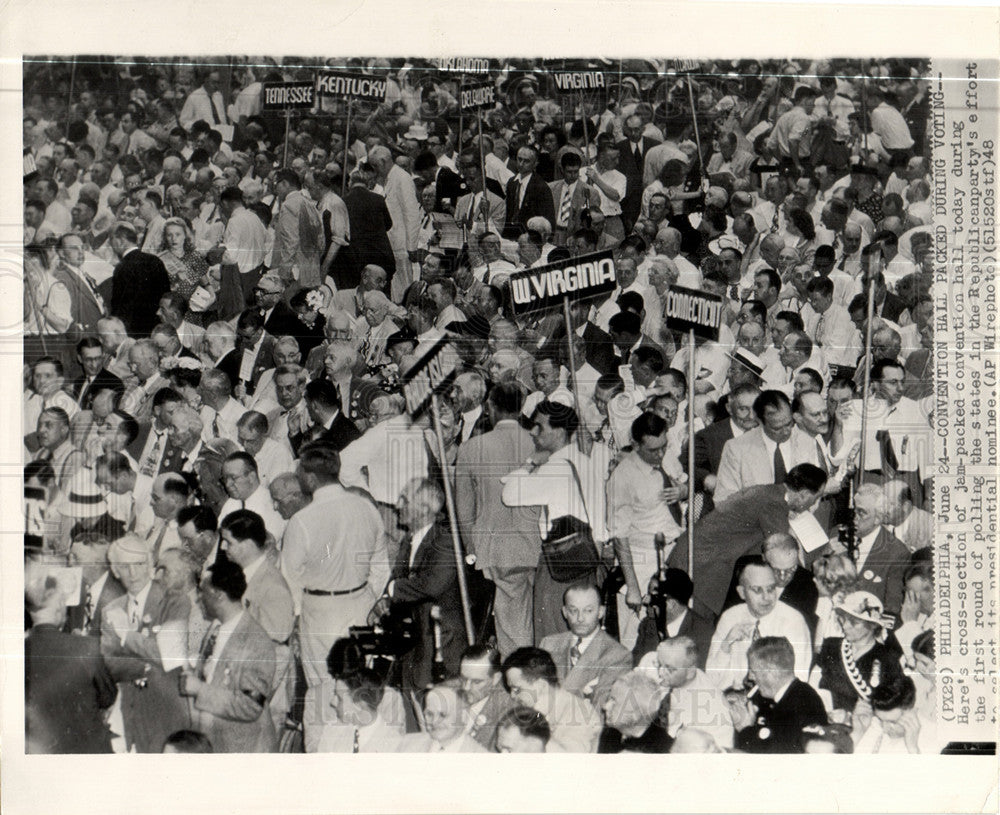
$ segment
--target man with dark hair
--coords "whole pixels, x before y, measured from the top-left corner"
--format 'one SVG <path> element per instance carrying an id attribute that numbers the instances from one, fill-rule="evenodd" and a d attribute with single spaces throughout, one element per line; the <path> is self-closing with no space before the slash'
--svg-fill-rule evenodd
<path id="1" fill-rule="evenodd" d="M 807 287 L 810 309 L 805 313 L 811 318 L 815 314 L 815 321 L 811 321 L 811 338 L 815 345 L 823 349 L 824 359 L 828 365 L 842 366 L 852 368 L 856 360 L 856 349 L 858 344 L 857 331 L 846 308 L 834 302 L 834 282 L 828 278 L 818 277 L 811 279 Z"/>
<path id="2" fill-rule="evenodd" d="M 798 464 L 805 463 L 819 465 L 823 464 L 814 440 L 794 424 L 790 400 L 780 391 L 767 389 L 758 396 L 753 407 L 759 426 L 726 443 L 721 456 L 713 501 L 719 503 L 732 495 L 751 486 L 783 483 L 785 474 Z"/>
<path id="3" fill-rule="evenodd" d="M 502 665 L 507 685 L 515 702 L 530 708 L 543 715 L 551 727 L 551 736 L 545 752 L 574 753 L 594 753 L 596 749 L 601 730 L 601 716 L 592 705 L 580 697 L 560 688 L 556 666 L 550 654 L 541 648 L 523 647 L 513 652 Z"/>
<path id="4" fill-rule="evenodd" d="M 147 190 L 139 197 L 138 210 L 140 217 L 146 221 L 146 231 L 141 251 L 151 254 L 157 254 L 163 249 L 163 232 L 166 221 L 161 212 L 163 202 L 161 194 L 154 190 Z"/>
<path id="5" fill-rule="evenodd" d="M 584 454 L 571 439 L 578 430 L 579 420 L 574 408 L 546 400 L 539 404 L 531 418 L 531 433 L 535 447 L 525 465 L 503 478 L 502 501 L 509 507 L 546 507 L 539 519 L 539 532 L 543 539 L 554 533 L 561 536 L 576 524 L 589 524 L 595 543 L 600 547 L 608 538 L 605 515 L 605 484 L 610 465 L 610 452 L 606 444 L 593 444 L 589 454 Z M 562 596 L 569 583 L 554 580 L 543 558 L 537 566 L 534 587 L 534 634 L 536 643 L 549 634 L 560 633 L 566 629 L 561 613 Z M 587 580 L 587 574 L 580 574 L 576 580 Z"/>
<path id="6" fill-rule="evenodd" d="M 827 715 L 820 697 L 814 689 L 796 676 L 796 657 L 792 644 L 783 636 L 762 636 L 750 645 L 747 656 L 749 678 L 755 686 L 747 693 L 745 714 L 735 723 L 737 730 L 735 746 L 741 751 L 751 753 L 803 753 L 801 742 L 802 729 L 810 725 L 827 723 Z"/>
<path id="7" fill-rule="evenodd" d="M 580 155 L 572 152 L 565 152 L 560 160 L 561 179 L 549 183 L 556 216 L 552 241 L 557 246 L 565 246 L 571 236 L 589 220 L 595 217 L 602 220 L 600 212 L 600 197 L 596 190 L 580 178 L 582 159 Z"/>
<path id="8" fill-rule="evenodd" d="M 59 261 L 51 270 L 52 278 L 65 286 L 70 296 L 69 315 L 72 321 L 70 328 L 70 336 L 79 336 L 96 331 L 98 321 L 105 315 L 106 305 L 99 291 L 97 282 L 87 271 L 84 265 L 85 259 L 85 248 L 82 236 L 73 232 L 68 232 L 58 237 L 57 250 Z M 45 302 L 38 305 L 44 309 Z"/>
<path id="9" fill-rule="evenodd" d="M 500 753 L 544 753 L 551 738 L 551 730 L 547 721 L 543 715 L 532 708 L 520 704 L 509 710 L 498 723 L 496 734 L 496 750 Z"/>
<path id="10" fill-rule="evenodd" d="M 327 379 L 316 379 L 306 385 L 304 395 L 306 409 L 313 423 L 311 428 L 289 437 L 292 448 L 296 453 L 306 441 L 321 441 L 331 446 L 339 452 L 362 435 L 356 426 L 342 411 L 339 393 L 335 385 Z"/>
<path id="11" fill-rule="evenodd" d="M 237 187 L 229 187 L 219 195 L 219 209 L 226 220 L 226 228 L 222 238 L 225 251 L 221 262 L 235 264 L 238 272 L 238 278 L 245 302 L 252 305 L 252 293 L 260 278 L 264 267 L 266 232 L 266 227 L 257 216 L 244 206 L 243 192 Z"/>
<path id="12" fill-rule="evenodd" d="M 695 437 L 695 470 L 696 488 L 710 495 L 714 492 L 717 482 L 717 476 L 724 448 L 730 440 L 739 437 L 759 426 L 759 422 L 753 410 L 753 405 L 760 392 L 759 384 L 746 383 L 736 387 L 729 393 L 727 403 L 728 417 L 719 420 L 696 432 Z M 681 461 L 686 461 L 686 452 L 682 451 Z"/>
<path id="13" fill-rule="evenodd" d="M 154 255 L 139 251 L 138 239 L 133 225 L 121 221 L 112 228 L 110 239 L 111 247 L 120 259 L 114 271 L 109 312 L 113 316 L 120 318 L 131 336 L 140 337 L 148 335 L 157 322 L 156 313 L 160 297 L 170 289 L 169 277 L 161 260 Z"/>
<path id="14" fill-rule="evenodd" d="M 500 654 L 493 646 L 476 644 L 466 648 L 461 657 L 459 676 L 462 697 L 468 709 L 467 733 L 488 750 L 493 750 L 496 741 L 498 725 L 515 704 L 503 684 Z"/>
<path id="15" fill-rule="evenodd" d="M 214 753 L 214 749 L 208 737 L 198 731 L 187 729 L 175 731 L 165 741 L 162 753 L 167 754 L 171 753 L 180 754 L 209 754 Z"/>
<path id="16" fill-rule="evenodd" d="M 627 182 L 626 193 L 621 202 L 621 209 L 626 235 L 630 232 L 640 212 L 642 193 L 645 186 L 643 182 L 645 159 L 650 150 L 662 144 L 658 140 L 644 136 L 644 127 L 642 118 L 635 113 L 625 119 L 622 128 L 625 139 L 613 145 L 619 155 L 618 169 L 625 177 Z"/>
<path id="17" fill-rule="evenodd" d="M 240 314 L 236 324 L 237 342 L 237 351 L 241 359 L 238 381 L 233 383 L 238 397 L 252 396 L 264 371 L 273 366 L 273 358 L 275 339 L 265 331 L 263 317 L 257 309 L 249 308 Z"/>
<path id="18" fill-rule="evenodd" d="M 300 449 L 297 474 L 305 490 L 312 494 L 312 502 L 290 518 L 285 530 L 280 560 L 280 568 L 290 588 L 299 625 L 303 665 L 308 687 L 306 710 L 315 712 L 312 702 L 326 676 L 326 657 L 336 639 L 347 636 L 351 625 L 364 625 L 370 609 L 387 584 L 390 573 L 381 516 L 371 501 L 357 492 L 345 490 L 339 483 L 340 457 L 334 448 L 323 442 L 313 442 Z M 322 724 L 321 717 L 305 720 L 307 740 L 310 729 Z"/>
<path id="19" fill-rule="evenodd" d="M 218 561 L 208 569 L 209 575 L 202 580 L 199 594 L 206 618 L 213 622 L 203 641 L 195 671 L 184 671 L 183 694 L 192 699 L 194 725 L 205 733 L 219 752 L 273 752 L 277 745 L 277 736 L 269 710 L 275 670 L 275 653 L 271 639 L 245 608 L 242 602 L 247 586 L 241 567 L 227 559 Z"/>
<path id="20" fill-rule="evenodd" d="M 760 552 L 764 540 L 774 532 L 789 532 L 789 515 L 805 511 L 820 499 L 826 483 L 826 472 L 811 464 L 800 464 L 790 470 L 783 483 L 751 487 L 716 506 L 715 510 L 701 518 L 695 525 L 694 566 L 693 573 L 699 577 L 694 589 L 695 610 L 706 615 L 716 616 L 721 612 L 736 560 L 742 555 Z M 668 559 L 668 565 L 688 571 L 687 546 L 676 546 Z"/>
<path id="21" fill-rule="evenodd" d="M 95 396 L 102 390 L 108 389 L 124 393 L 124 385 L 121 379 L 105 369 L 106 355 L 97 336 L 84 336 L 77 344 L 76 349 L 77 360 L 83 370 L 83 374 L 71 383 L 70 391 L 81 410 L 91 410 Z"/>
<path id="22" fill-rule="evenodd" d="M 228 454 L 222 465 L 221 482 L 229 498 L 220 508 L 219 517 L 223 519 L 238 510 L 250 510 L 262 518 L 267 530 L 276 542 L 280 540 L 285 528 L 285 521 L 274 509 L 272 500 L 266 485 L 261 482 L 257 465 L 253 457 L 242 450 Z"/>
<path id="23" fill-rule="evenodd" d="M 296 279 L 292 267 L 298 268 L 297 285 L 308 289 L 321 284 L 320 261 L 324 246 L 324 235 L 320 216 L 315 204 L 301 192 L 301 179 L 291 170 L 282 168 L 275 176 L 275 194 L 281 205 L 274 223 L 275 240 L 272 252 L 271 270 L 278 275 L 287 288 Z"/>
<path id="24" fill-rule="evenodd" d="M 192 553 L 203 565 L 210 554 L 214 554 L 218 543 L 217 526 L 217 515 L 210 507 L 195 505 L 181 508 L 177 515 L 178 532 L 183 548 Z"/>

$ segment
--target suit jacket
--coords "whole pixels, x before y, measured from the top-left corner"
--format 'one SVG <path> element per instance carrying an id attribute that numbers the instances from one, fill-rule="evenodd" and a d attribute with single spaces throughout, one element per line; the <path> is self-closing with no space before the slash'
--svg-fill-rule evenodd
<path id="1" fill-rule="evenodd" d="M 110 388 L 116 390 L 124 391 L 125 387 L 121 379 L 114 374 L 102 368 L 91 384 L 87 387 L 81 400 L 81 391 L 86 383 L 86 376 L 82 375 L 73 380 L 70 391 L 73 398 L 79 402 L 81 410 L 91 410 L 94 396 L 99 390 Z"/>
<path id="2" fill-rule="evenodd" d="M 165 267 L 159 257 L 136 250 L 127 252 L 114 269 L 110 313 L 123 321 L 130 336 L 147 337 L 158 322 L 156 314 L 161 296 L 170 289 L 169 279 Z"/>
<path id="3" fill-rule="evenodd" d="M 570 651 L 577 638 L 571 631 L 544 637 L 539 646 L 551 654 L 555 663 L 562 688 L 585 698 L 589 698 L 598 710 L 602 708 L 615 681 L 632 668 L 632 654 L 616 640 L 600 629 L 590 644 L 583 652 L 575 666 L 571 668 Z M 587 688 L 597 680 L 588 694 Z"/>
<path id="4" fill-rule="evenodd" d="M 434 655 L 434 628 L 431 616 L 431 607 L 437 605 L 440 610 L 441 646 L 445 665 L 451 675 L 458 674 L 461 655 L 466 645 L 462 607 L 459 592 L 454 550 L 447 524 L 437 523 L 429 530 L 418 548 L 412 567 L 409 563 L 411 552 L 410 537 L 405 538 L 399 550 L 393 574 L 392 613 L 412 614 L 418 630 L 417 646 L 402 658 L 404 687 L 423 688 L 431 683 L 431 672 Z"/>
<path id="5" fill-rule="evenodd" d="M 372 264 L 382 267 L 390 279 L 395 270 L 395 261 L 388 234 L 393 224 L 391 216 L 383 197 L 362 187 L 354 186 L 345 194 L 344 201 L 348 211 L 350 243 L 341 249 L 333 263 L 331 272 L 338 290 L 356 288 L 360 280 L 361 272 L 365 265 Z"/>
<path id="6" fill-rule="evenodd" d="M 32 627 L 25 641 L 25 696 L 26 752 L 56 754 L 111 753 L 111 735 L 104 719 L 103 710 L 111 706 L 117 695 L 117 685 L 100 655 L 100 644 L 98 639 L 63 633 L 54 626 L 45 624 Z"/>
<path id="7" fill-rule="evenodd" d="M 101 631 L 101 621 L 103 610 L 109 603 L 125 594 L 125 589 L 114 575 L 109 570 L 98 598 L 91 597 L 94 609 L 89 625 L 85 625 L 86 610 L 85 606 L 86 596 L 89 589 L 85 582 L 82 591 L 81 603 L 68 609 L 67 622 L 65 627 L 67 632 L 79 631 L 96 638 L 100 637 Z"/>
<path id="8" fill-rule="evenodd" d="M 217 753 L 275 752 L 277 745 L 277 737 L 269 707 L 275 670 L 275 650 L 270 638 L 249 613 L 243 614 L 219 655 L 211 680 L 201 687 L 194 699 L 195 717 L 198 728 L 207 735 Z"/>
<path id="9" fill-rule="evenodd" d="M 888 320 L 898 323 L 899 317 L 906 308 L 904 301 L 896 295 L 890 292 L 887 292 L 882 308 L 881 316 Z"/>
<path id="10" fill-rule="evenodd" d="M 581 180 L 577 182 L 570 201 L 570 210 L 568 222 L 566 228 L 558 227 L 554 220 L 552 224 L 554 233 L 558 239 L 553 240 L 558 245 L 565 245 L 566 239 L 583 226 L 582 217 L 583 213 L 591 208 L 600 211 L 601 202 L 599 193 L 596 189 Z M 555 218 L 558 219 L 566 182 L 561 179 L 549 183 L 553 201 Z"/>
<path id="11" fill-rule="evenodd" d="M 714 623 L 693 609 L 688 608 L 676 636 L 687 636 L 692 638 L 696 643 L 698 655 L 697 665 L 701 670 L 705 669 L 707 658 L 715 628 Z M 632 652 L 632 659 L 634 666 L 638 667 L 643 657 L 647 654 L 655 651 L 660 642 L 659 633 L 656 629 L 655 622 L 648 623 L 649 618 L 645 618 L 640 624 L 638 637 Z"/>
<path id="12" fill-rule="evenodd" d="M 617 372 L 618 359 L 611 335 L 593 323 L 588 321 L 584 326 L 583 339 L 585 343 L 585 354 L 587 363 L 601 374 Z M 555 355 L 560 358 L 565 352 L 565 334 L 564 321 L 560 318 L 554 325 L 550 338 L 543 347 L 542 355 Z"/>
<path id="13" fill-rule="evenodd" d="M 643 173 L 646 154 L 654 147 L 658 146 L 660 142 L 654 139 L 643 137 L 639 143 L 642 160 L 637 161 L 633 151 L 632 143 L 628 139 L 624 139 L 616 144 L 619 154 L 618 170 L 626 176 L 627 185 L 625 198 L 621 201 L 622 213 L 622 219 L 625 223 L 626 231 L 630 230 L 640 212 L 643 187 Z"/>
<path id="14" fill-rule="evenodd" d="M 765 444 L 763 429 L 758 427 L 726 443 L 720 461 L 714 499 L 717 503 L 748 487 L 772 483 L 774 479 L 772 455 Z M 791 460 L 784 460 L 786 473 L 799 463 L 820 464 L 816 441 L 795 426 L 789 441 L 792 451 Z"/>
<path id="15" fill-rule="evenodd" d="M 462 538 L 467 549 L 476 555 L 476 566 L 488 577 L 513 569 L 535 569 L 540 556 L 540 538 L 535 511 L 524 507 L 511 508 L 503 504 L 501 478 L 521 466 L 535 448 L 529 433 L 515 421 L 505 421 L 480 436 L 474 436 L 460 446 L 455 467 L 455 504 Z"/>
<path id="16" fill-rule="evenodd" d="M 756 723 L 739 731 L 736 737 L 735 745 L 738 750 L 750 753 L 802 753 L 801 732 L 803 727 L 813 724 L 827 724 L 827 715 L 820 697 L 811 686 L 796 677 L 778 702 L 760 696 L 759 690 L 751 699 L 759 710 Z"/>
<path id="17" fill-rule="evenodd" d="M 502 685 L 493 689 L 488 696 L 484 705 L 473 721 L 468 735 L 477 741 L 488 751 L 492 752 L 494 748 L 497 728 L 500 720 L 506 712 L 515 706 L 514 700 Z"/>
<path id="18" fill-rule="evenodd" d="M 300 330 L 304 327 L 296 314 L 284 300 L 280 300 L 275 306 L 265 321 L 264 328 L 268 335 L 275 338 L 283 336 L 294 336 L 297 340 Z M 237 356 L 235 378 L 238 378 L 238 374 L 241 357 Z"/>
<path id="19" fill-rule="evenodd" d="M 262 374 L 265 370 L 274 367 L 273 352 L 276 341 L 274 337 L 265 332 L 263 339 L 252 369 L 250 382 L 246 384 L 247 395 L 253 395 Z M 237 347 L 237 357 L 242 364 L 242 350 Z M 234 387 L 239 376 L 239 365 L 237 371 L 237 380 L 233 380 Z"/>
<path id="20" fill-rule="evenodd" d="M 239 375 L 242 359 L 242 354 L 238 349 L 234 348 L 225 354 L 214 367 L 219 370 L 224 372 L 229 378 L 231 386 L 234 387 L 239 380 Z"/>
<path id="21" fill-rule="evenodd" d="M 695 480 L 696 488 L 701 492 L 704 488 L 705 476 L 717 474 L 725 443 L 734 438 L 730 418 L 709 425 L 695 434 Z M 686 462 L 686 445 L 684 445 L 684 454 Z"/>
<path id="22" fill-rule="evenodd" d="M 104 308 L 86 282 L 76 273 L 67 268 L 64 264 L 58 263 L 52 272 L 54 278 L 65 285 L 69 292 L 71 300 L 71 316 L 73 323 L 70 329 L 70 334 L 75 341 L 84 335 L 95 333 L 97 321 L 104 316 Z"/>
<path id="23" fill-rule="evenodd" d="M 460 197 L 468 192 L 467 186 L 459 174 L 442 165 L 437 172 L 435 182 L 436 194 L 434 212 L 445 212 L 445 204 L 450 204 L 453 208 Z"/>
<path id="24" fill-rule="evenodd" d="M 248 582 L 243 598 L 244 606 L 274 643 L 283 643 L 289 639 L 294 623 L 294 608 L 290 590 L 285 579 L 279 569 L 266 556 Z"/>
<path id="25" fill-rule="evenodd" d="M 547 183 L 536 173 L 532 173 L 528 180 L 527 187 L 524 193 L 523 200 L 519 202 L 520 194 L 517 175 L 506 184 L 506 218 L 502 237 L 515 240 L 519 234 L 527 229 L 527 223 L 530 218 L 537 216 L 545 217 L 552 226 L 555 222 L 555 216 L 552 195 Z"/>
<path id="26" fill-rule="evenodd" d="M 339 452 L 346 448 L 349 444 L 361 437 L 362 433 L 358 429 L 354 422 L 345 416 L 344 411 L 339 411 L 329 429 L 320 429 L 316 427 L 309 428 L 289 438 L 293 452 L 297 457 L 300 446 L 310 441 L 321 440 L 329 443 Z"/>
<path id="27" fill-rule="evenodd" d="M 910 552 L 904 544 L 884 527 L 881 527 L 872 548 L 864 562 L 858 564 L 858 582 L 857 589 L 870 592 L 880 599 L 887 613 L 899 613 L 904 594 L 903 576 L 910 562 Z"/>
<path id="28" fill-rule="evenodd" d="M 667 559 L 667 565 L 688 571 L 696 576 L 694 591 L 695 609 L 704 616 L 715 618 L 722 610 L 734 566 L 740 556 L 759 553 L 766 536 L 778 532 L 788 532 L 788 506 L 785 500 L 785 487 L 781 485 L 762 485 L 748 488 L 719 503 L 713 511 L 701 517 L 694 527 L 694 558 L 693 573 L 688 568 L 688 546 L 676 545 Z"/>
<path id="29" fill-rule="evenodd" d="M 185 595 L 167 595 L 158 582 L 153 581 L 142 611 L 139 631 L 128 633 L 125 647 L 106 619 L 110 609 L 116 608 L 127 614 L 127 595 L 123 595 L 106 605 L 102 620 L 101 653 L 113 677 L 119 684 L 125 740 L 128 746 L 142 753 L 160 753 L 166 739 L 172 732 L 189 726 L 188 706 L 179 693 L 179 667 L 166 674 L 161 667 L 159 647 L 151 629 L 167 622 L 187 621 L 190 611 L 190 602 Z"/>

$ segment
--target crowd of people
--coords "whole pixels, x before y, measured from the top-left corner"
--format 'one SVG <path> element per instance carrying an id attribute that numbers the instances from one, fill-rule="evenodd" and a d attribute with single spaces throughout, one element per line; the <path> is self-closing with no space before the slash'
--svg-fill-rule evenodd
<path id="1" fill-rule="evenodd" d="M 931 506 L 933 261 L 926 66 L 916 60 L 707 62 L 685 75 L 667 63 L 489 61 L 497 102 L 479 116 L 458 110 L 460 76 L 428 61 L 90 60 L 27 62 L 24 78 L 24 399 L 26 737 L 29 752 L 937 752 Z M 606 249 L 614 253 L 615 291 L 522 317 L 512 310 L 511 275 Z M 330 65 L 386 80 L 385 102 L 355 106 L 329 99 L 285 119 L 262 110 L 262 83 L 309 79 Z M 667 294 L 677 287 L 712 293 L 724 303 L 719 338 L 690 341 L 664 318 Z M 446 337 L 459 368 L 431 409 L 411 415 L 402 392 L 408 370 Z M 555 71 L 600 71 L 607 87 L 560 95 Z M 560 560 L 568 544 L 587 556 Z"/>

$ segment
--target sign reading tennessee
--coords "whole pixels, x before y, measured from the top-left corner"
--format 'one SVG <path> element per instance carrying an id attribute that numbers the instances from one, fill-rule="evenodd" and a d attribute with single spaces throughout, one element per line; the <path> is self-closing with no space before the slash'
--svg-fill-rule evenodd
<path id="1" fill-rule="evenodd" d="M 573 301 L 586 299 L 613 291 L 617 284 L 617 276 L 611 250 L 603 251 L 568 259 L 511 275 L 510 282 L 514 315 L 519 315 L 542 310 L 561 305 L 563 298 L 568 298 Z"/>
<path id="2" fill-rule="evenodd" d="M 273 83 L 263 83 L 262 107 L 263 111 L 298 109 L 308 109 L 313 107 L 314 101 L 315 81 L 305 81 Z"/>
<path id="3" fill-rule="evenodd" d="M 672 286 L 666 292 L 665 303 L 665 313 L 667 328 L 685 332 L 693 330 L 695 334 L 714 341 L 718 340 L 722 320 L 723 300 L 721 296 L 694 289 Z"/>

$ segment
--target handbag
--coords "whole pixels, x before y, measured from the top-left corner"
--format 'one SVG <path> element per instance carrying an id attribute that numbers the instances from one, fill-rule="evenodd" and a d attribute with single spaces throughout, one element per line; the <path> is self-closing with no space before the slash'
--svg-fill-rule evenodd
<path id="1" fill-rule="evenodd" d="M 542 555 L 550 575 L 555 582 L 564 583 L 572 583 L 594 573 L 600 564 L 600 560 L 592 532 L 589 515 L 580 480 L 574 465 L 567 460 L 579 490 L 587 520 L 584 522 L 574 516 L 567 515 L 554 520 L 548 535 L 542 542 Z"/>

